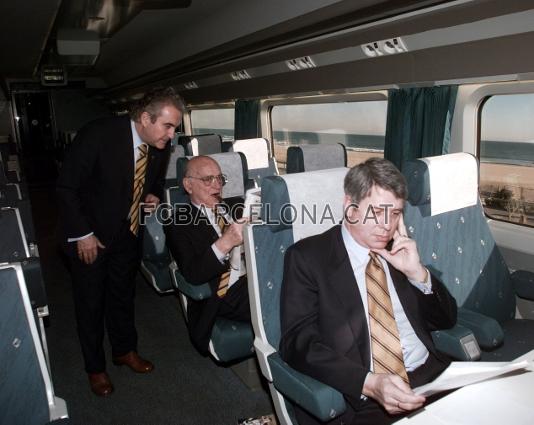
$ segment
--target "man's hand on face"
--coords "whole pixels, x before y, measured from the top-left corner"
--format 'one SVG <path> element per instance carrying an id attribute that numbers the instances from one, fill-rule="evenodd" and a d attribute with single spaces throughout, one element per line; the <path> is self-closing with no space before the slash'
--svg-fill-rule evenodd
<path id="1" fill-rule="evenodd" d="M 411 411 L 420 408 L 426 400 L 425 397 L 415 394 L 407 383 L 402 380 L 398 375 L 388 374 L 381 374 L 369 373 L 364 381 L 364 385 L 362 390 L 363 394 L 374 399 L 384 407 L 389 414 L 399 414 L 407 411 Z"/>
<path id="2" fill-rule="evenodd" d="M 98 239 L 96 236 L 92 235 L 77 241 L 77 251 L 79 259 L 86 264 L 92 264 L 96 259 L 98 255 L 98 249 L 104 249 L 105 247 Z"/>
<path id="3" fill-rule="evenodd" d="M 402 214 L 401 214 L 398 225 L 393 237 L 393 243 L 391 251 L 384 249 L 373 249 L 372 251 L 377 253 L 390 263 L 397 269 L 403 273 L 411 280 L 419 282 L 425 282 L 427 277 L 427 270 L 421 263 L 416 244 L 416 242 L 408 237 L 406 227 L 404 223 Z"/>

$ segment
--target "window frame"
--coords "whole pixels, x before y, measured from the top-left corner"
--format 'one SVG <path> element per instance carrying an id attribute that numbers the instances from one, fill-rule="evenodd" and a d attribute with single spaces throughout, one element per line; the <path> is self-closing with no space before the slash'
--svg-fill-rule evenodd
<path id="1" fill-rule="evenodd" d="M 188 105 L 186 114 L 184 114 L 184 125 L 186 133 L 185 134 L 189 136 L 193 135 L 193 127 L 192 112 L 196 110 L 208 110 L 231 109 L 235 109 L 235 102 L 222 102 L 220 103 L 209 103 Z M 235 121 L 233 129 L 235 133 Z"/>
<path id="2" fill-rule="evenodd" d="M 274 158 L 274 142 L 272 124 L 272 109 L 276 106 L 301 105 L 339 103 L 365 102 L 368 101 L 388 101 L 388 90 L 375 90 L 377 91 L 355 92 L 351 93 L 329 94 L 310 95 L 288 96 L 275 97 L 262 100 L 260 104 L 260 116 L 262 132 L 262 137 L 266 138 L 269 142 L 269 147 L 270 153 Z"/>
<path id="3" fill-rule="evenodd" d="M 479 170 L 478 169 L 479 179 L 478 196 L 482 201 L 481 190 L 480 170 L 481 164 L 481 141 L 482 127 L 482 115 L 484 107 L 490 99 L 497 96 L 518 95 L 534 95 L 534 86 L 531 91 L 498 92 L 490 93 L 479 99 L 476 112 L 476 146 L 475 155 L 477 159 Z M 519 226 L 524 229 L 534 229 L 534 224 L 522 223 L 512 221 L 489 214 L 486 210 L 485 206 L 483 206 L 484 215 L 489 220 L 493 220 L 497 222 L 517 226 Z M 514 165 L 510 164 L 502 163 L 502 165 Z M 508 86 L 510 87 L 517 88 L 515 86 Z"/>

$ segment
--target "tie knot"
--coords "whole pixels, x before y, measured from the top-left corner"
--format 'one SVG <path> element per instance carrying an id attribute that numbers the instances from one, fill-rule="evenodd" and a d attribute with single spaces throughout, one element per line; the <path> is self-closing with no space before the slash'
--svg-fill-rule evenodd
<path id="1" fill-rule="evenodd" d="M 382 265 L 379 258 L 378 254 L 377 254 L 374 252 L 370 251 L 369 254 L 372 263 L 377 267 L 382 268 Z"/>

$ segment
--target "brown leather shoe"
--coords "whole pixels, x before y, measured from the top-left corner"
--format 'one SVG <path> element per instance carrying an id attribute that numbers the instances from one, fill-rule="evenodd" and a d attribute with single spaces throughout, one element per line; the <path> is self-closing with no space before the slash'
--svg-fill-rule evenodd
<path id="1" fill-rule="evenodd" d="M 101 397 L 110 395 L 114 390 L 114 388 L 107 373 L 103 372 L 104 373 L 89 373 L 88 376 L 91 389 L 94 394 Z"/>
<path id="2" fill-rule="evenodd" d="M 154 365 L 150 362 L 141 358 L 134 350 L 122 356 L 112 358 L 112 363 L 118 366 L 122 365 L 126 365 L 130 367 L 134 371 L 138 373 L 149 373 L 154 369 Z"/>

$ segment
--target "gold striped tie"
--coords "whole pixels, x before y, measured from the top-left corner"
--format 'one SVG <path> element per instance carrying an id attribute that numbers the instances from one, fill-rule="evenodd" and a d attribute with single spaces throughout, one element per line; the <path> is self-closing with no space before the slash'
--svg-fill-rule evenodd
<path id="1" fill-rule="evenodd" d="M 139 228 L 139 206 L 144 186 L 146 171 L 148 156 L 147 158 L 148 147 L 146 144 L 142 144 L 138 147 L 139 151 L 139 155 L 136 161 L 133 185 L 133 200 L 130 209 L 130 231 L 137 236 Z"/>
<path id="2" fill-rule="evenodd" d="M 220 278 L 217 292 L 217 296 L 220 298 L 224 297 L 229 289 L 230 269 L 223 273 Z M 222 235 L 227 224 L 226 220 L 224 218 L 222 214 L 216 214 L 217 220 L 217 224 L 221 231 Z"/>
<path id="3" fill-rule="evenodd" d="M 392 304 L 388 289 L 386 275 L 377 254 L 370 252 L 369 254 L 371 258 L 366 268 L 366 281 L 368 302 L 369 318 L 373 367 L 375 373 L 390 373 L 399 375 L 405 382 L 409 383 L 409 381 L 405 367 L 398 329 L 394 317 Z"/>

